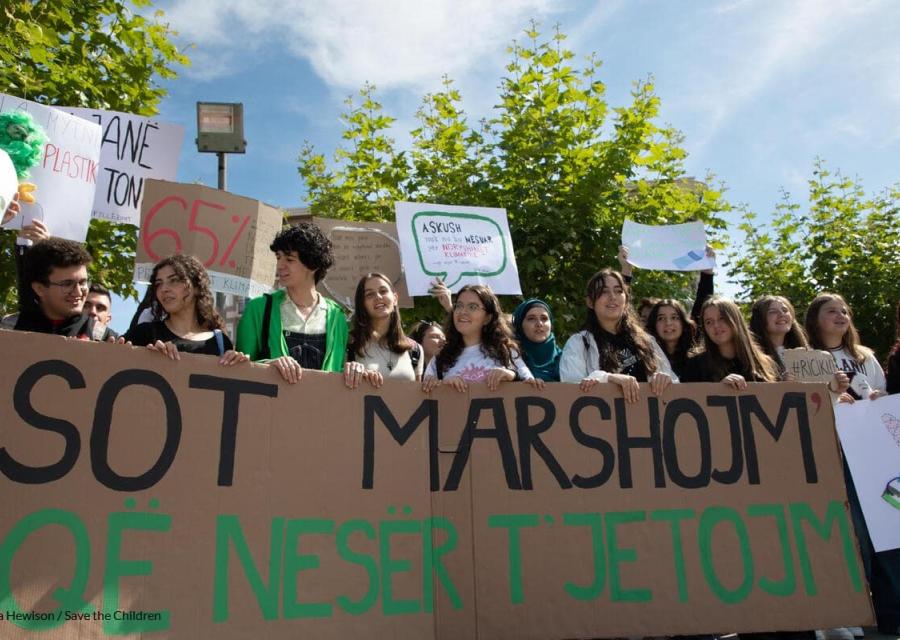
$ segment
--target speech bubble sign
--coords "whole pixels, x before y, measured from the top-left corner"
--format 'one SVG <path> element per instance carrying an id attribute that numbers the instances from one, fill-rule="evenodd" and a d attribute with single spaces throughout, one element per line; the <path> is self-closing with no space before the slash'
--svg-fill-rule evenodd
<path id="1" fill-rule="evenodd" d="M 502 273 L 507 264 L 506 242 L 503 231 L 495 221 L 485 216 L 472 214 L 447 213 L 435 211 L 423 211 L 414 215 L 411 223 L 419 261 L 422 271 L 428 275 L 442 278 L 451 290 L 465 276 L 491 277 Z"/>
<path id="2" fill-rule="evenodd" d="M 398 202 L 396 206 L 398 231 L 407 284 L 412 295 L 427 295 L 435 279 L 440 277 L 451 290 L 458 291 L 464 284 L 488 284 L 496 293 L 511 294 L 521 293 L 516 264 L 505 209 L 481 208 Z"/>

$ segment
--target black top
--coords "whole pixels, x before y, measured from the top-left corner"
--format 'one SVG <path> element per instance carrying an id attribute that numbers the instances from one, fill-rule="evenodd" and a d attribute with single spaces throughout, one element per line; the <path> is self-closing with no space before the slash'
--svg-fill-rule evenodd
<path id="1" fill-rule="evenodd" d="M 900 393 L 900 347 L 890 355 L 887 362 L 886 381 L 886 389 L 889 394 L 895 394 Z"/>
<path id="2" fill-rule="evenodd" d="M 136 346 L 145 346 L 160 340 L 164 342 L 173 342 L 180 352 L 193 354 L 220 355 L 215 335 L 206 340 L 188 340 L 174 334 L 167 326 L 164 321 L 155 321 L 139 324 L 125 334 L 125 340 Z M 233 350 L 233 345 L 230 339 L 223 334 L 223 343 L 224 351 Z"/>
<path id="3" fill-rule="evenodd" d="M 27 331 L 73 337 L 86 340 L 92 340 L 94 321 L 92 317 L 85 315 L 76 315 L 60 322 L 54 322 L 49 319 L 38 309 L 25 309 L 20 312 L 15 326 L 15 330 Z"/>
<path id="4" fill-rule="evenodd" d="M 682 382 L 719 382 L 726 376 L 732 374 L 738 374 L 744 377 L 747 382 L 760 382 L 764 381 L 753 374 L 750 370 L 743 368 L 737 359 L 726 360 L 726 374 L 719 376 L 714 373 L 714 368 L 708 353 L 704 351 L 688 358 L 684 368 L 684 376 L 680 378 Z"/>
<path id="5" fill-rule="evenodd" d="M 598 349 L 601 354 L 601 359 L 605 348 L 611 347 L 618 365 L 617 369 L 608 373 L 619 373 L 632 376 L 640 382 L 648 381 L 647 371 L 643 361 L 638 356 L 637 350 L 633 341 L 630 337 L 624 334 L 613 334 L 600 328 L 599 336 L 595 336 L 598 344 Z M 597 367 L 603 368 L 602 361 L 597 363 Z"/>

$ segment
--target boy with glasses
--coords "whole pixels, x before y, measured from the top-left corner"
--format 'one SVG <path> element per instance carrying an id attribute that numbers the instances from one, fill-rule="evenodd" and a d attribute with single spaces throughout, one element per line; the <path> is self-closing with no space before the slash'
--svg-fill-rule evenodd
<path id="1" fill-rule="evenodd" d="M 24 255 L 19 301 L 19 316 L 14 329 L 60 335 L 86 340 L 92 340 L 94 320 L 91 316 L 82 314 L 90 285 L 87 275 L 87 267 L 92 258 L 80 244 L 60 238 L 49 238 L 35 244 Z"/>

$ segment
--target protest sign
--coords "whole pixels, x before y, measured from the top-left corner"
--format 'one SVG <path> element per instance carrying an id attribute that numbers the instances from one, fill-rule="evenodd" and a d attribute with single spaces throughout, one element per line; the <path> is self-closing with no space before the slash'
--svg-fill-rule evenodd
<path id="1" fill-rule="evenodd" d="M 44 129 L 48 139 L 39 163 L 30 169 L 27 181 L 38 186 L 34 194 L 37 203 L 20 203 L 22 213 L 5 227 L 12 229 L 18 229 L 36 219 L 45 223 L 53 236 L 84 242 L 91 216 L 97 183 L 102 131 L 100 126 L 60 110 L 16 97 L 0 93 L 0 112 L 19 110 L 30 113 L 36 123 Z"/>
<path id="2" fill-rule="evenodd" d="M 96 109 L 65 107 L 65 111 L 89 121 L 96 123 L 102 127 L 102 142 L 97 190 L 91 217 L 140 226 L 140 203 L 145 179 L 152 178 L 171 181 L 176 179 L 178 162 L 185 130 L 182 126 L 137 115 Z"/>
<path id="3" fill-rule="evenodd" d="M 785 350 L 781 356 L 787 372 L 793 374 L 795 380 L 799 382 L 822 382 L 826 384 L 830 383 L 837 369 L 832 354 L 826 351 L 798 348 Z"/>
<path id="4" fill-rule="evenodd" d="M 148 179 L 144 183 L 144 193 L 141 209 L 141 227 L 136 256 L 135 281 L 148 282 L 154 264 L 163 258 L 176 253 L 194 255 L 203 263 L 209 274 L 213 291 L 255 297 L 271 290 L 275 276 L 275 255 L 268 247 L 281 229 L 283 217 L 281 212 L 258 201 L 199 185 L 185 184 Z"/>
<path id="5" fill-rule="evenodd" d="M 0 332 L 4 366 L 0 372 L 0 609 L 0 636 L 16 639 L 46 628 L 57 638 L 128 636 L 175 638 L 351 637 L 525 639 L 675 635 L 732 631 L 796 630 L 870 624 L 873 618 L 845 500 L 831 406 L 821 385 L 753 384 L 740 393 L 718 385 L 673 385 L 659 400 L 642 384 L 640 402 L 626 405 L 616 385 L 602 385 L 587 395 L 575 385 L 551 384 L 539 392 L 522 383 L 505 383 L 497 393 L 477 384 L 462 394 L 444 386 L 426 396 L 415 383 L 388 381 L 380 388 L 346 389 L 341 375 L 309 371 L 292 387 L 266 365 L 218 366 L 216 357 L 183 355 L 178 363 L 129 346 L 68 341 L 54 336 Z"/>
<path id="6" fill-rule="evenodd" d="M 6 210 L 18 190 L 18 180 L 15 168 L 8 154 L 0 148 L 0 218 Z"/>
<path id="7" fill-rule="evenodd" d="M 900 396 L 894 395 L 871 401 L 860 401 L 853 404 L 838 404 L 835 410 L 837 428 L 842 446 L 874 548 L 876 552 L 900 548 Z"/>
<path id="8" fill-rule="evenodd" d="M 623 224 L 622 233 L 622 244 L 628 247 L 629 253 L 628 261 L 638 268 L 674 271 L 697 271 L 714 268 L 716 259 L 706 256 L 706 233 L 702 222 L 655 226 L 642 224 L 626 219 Z"/>
<path id="9" fill-rule="evenodd" d="M 518 272 L 505 210 L 494 208 L 452 206 L 422 203 L 396 202 L 395 207 L 398 237 L 407 285 L 412 296 L 428 295 L 435 277 L 440 277 L 454 293 L 467 284 L 486 284 L 497 294 L 521 294 Z"/>
<path id="10" fill-rule="evenodd" d="M 402 268 L 396 227 L 395 223 L 360 222 L 314 217 L 313 221 L 332 242 L 335 260 L 334 265 L 319 284 L 320 291 L 349 309 L 353 309 L 356 286 L 360 278 L 369 272 L 381 272 L 390 279 L 398 295 L 400 308 L 412 308 L 413 301 L 408 292 Z"/>

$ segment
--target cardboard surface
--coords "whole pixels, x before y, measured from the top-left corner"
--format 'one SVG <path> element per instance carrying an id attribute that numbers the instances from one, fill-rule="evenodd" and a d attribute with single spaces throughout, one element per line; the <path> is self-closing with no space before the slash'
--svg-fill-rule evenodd
<path id="1" fill-rule="evenodd" d="M 136 254 L 135 281 L 147 283 L 154 264 L 163 258 L 178 252 L 195 256 L 205 265 L 211 280 L 212 290 L 250 297 L 255 297 L 271 290 L 275 276 L 275 255 L 268 247 L 282 227 L 282 213 L 276 209 L 258 201 L 200 185 L 186 184 L 149 179 L 144 182 L 144 193 L 141 209 L 141 229 Z"/>
<path id="2" fill-rule="evenodd" d="M 382 389 L 347 390 L 339 375 L 306 371 L 300 384 L 289 387 L 265 364 L 220 368 L 213 357 L 185 356 L 176 363 L 142 349 L 1 331 L 0 427 L 0 638 L 102 638 L 115 632 L 150 638 L 576 638 L 824 628 L 873 622 L 848 512 L 830 404 L 823 386 L 791 384 L 754 385 L 738 395 L 719 385 L 674 385 L 660 403 L 650 398 L 626 407 L 614 386 L 602 385 L 598 394 L 581 394 L 575 385 L 552 384 L 540 393 L 523 384 L 507 384 L 496 394 L 476 385 L 465 395 L 443 387 L 426 397 L 414 384 L 386 381 Z M 41 635 L 24 629 L 32 624 L 51 628 Z"/>
<path id="3" fill-rule="evenodd" d="M 792 373 L 798 382 L 821 382 L 828 384 L 837 370 L 833 355 L 826 351 L 800 348 L 786 349 L 783 355 L 783 361 L 788 372 Z"/>
<path id="4" fill-rule="evenodd" d="M 353 310 L 355 292 L 359 279 L 369 272 L 379 272 L 389 277 L 399 297 L 399 307 L 410 308 L 415 304 L 408 292 L 402 267 L 395 223 L 357 222 L 317 217 L 311 219 L 332 242 L 335 260 L 335 264 L 319 284 L 319 291 L 349 309 Z"/>

